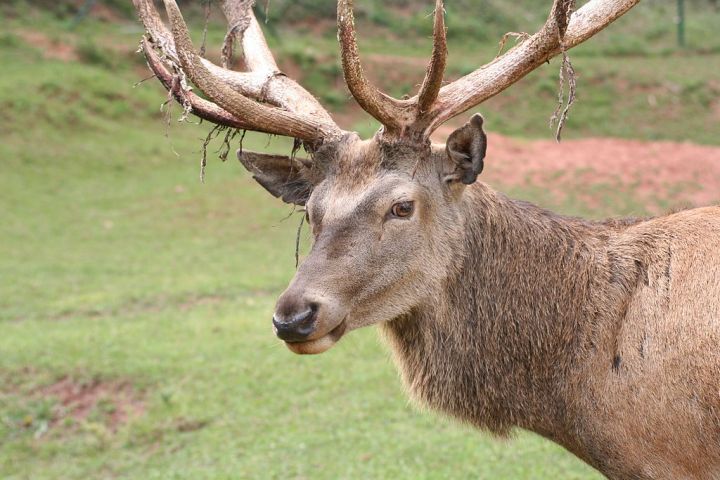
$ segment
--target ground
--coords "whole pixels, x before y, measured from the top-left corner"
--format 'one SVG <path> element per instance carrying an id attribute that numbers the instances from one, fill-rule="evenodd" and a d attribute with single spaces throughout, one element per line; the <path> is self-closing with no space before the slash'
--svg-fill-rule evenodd
<path id="1" fill-rule="evenodd" d="M 39 15 L 30 28 L 20 20 L 9 21 L 8 33 L 0 34 L 0 105 L 4 113 L 0 120 L 0 249 L 0 477 L 5 479 L 156 478 L 414 478 L 599 478 L 592 470 L 559 447 L 526 432 L 502 441 L 409 405 L 386 350 L 372 328 L 352 333 L 324 356 L 295 357 L 272 335 L 270 317 L 275 300 L 293 274 L 295 233 L 301 214 L 267 197 L 234 160 L 209 162 L 206 183 L 199 183 L 199 147 L 208 125 L 165 123 L 158 107 L 165 97 L 153 82 L 131 88 L 147 72 L 131 51 L 139 32 L 132 24 L 82 26 L 68 32 L 54 20 Z M 549 67 L 484 108 L 491 143 L 482 180 L 510 194 L 568 214 L 592 217 L 654 215 L 684 207 L 720 203 L 717 53 L 684 56 L 627 58 L 611 65 L 603 58 L 578 56 L 576 67 L 586 79 L 560 145 L 545 126 L 553 104 L 556 71 Z M 343 125 L 367 132 L 375 127 L 345 101 L 336 107 Z M 288 142 L 250 134 L 244 148 L 289 152 Z M 371 46 L 369 70 L 378 73 L 393 63 L 382 45 Z M 304 48 L 285 44 L 283 60 L 301 72 Z M 422 63 L 414 59 L 404 62 L 422 71 Z M 451 125 L 438 132 L 438 141 L 450 133 Z M 465 60 L 450 66 L 459 73 Z M 320 50 L 313 61 L 331 54 Z"/>
<path id="2" fill-rule="evenodd" d="M 591 138 L 579 140 L 567 140 L 559 143 L 552 139 L 530 141 L 489 134 L 489 144 L 487 181 L 503 185 L 506 189 L 535 187 L 543 190 L 553 203 L 560 205 L 579 202 L 585 215 L 595 216 L 597 211 L 613 215 L 602 202 L 610 201 L 616 206 L 629 192 L 628 200 L 637 204 L 622 205 L 626 215 L 664 214 L 679 209 L 720 203 L 720 148 L 693 144 L 664 141 L 658 142 L 604 138 Z M 612 191 L 617 191 L 620 198 L 603 199 L 596 194 L 601 190 L 607 191 L 612 197 Z"/>

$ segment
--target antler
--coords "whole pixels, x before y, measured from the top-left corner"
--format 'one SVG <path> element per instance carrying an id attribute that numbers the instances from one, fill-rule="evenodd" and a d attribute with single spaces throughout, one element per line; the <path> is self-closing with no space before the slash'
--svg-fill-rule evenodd
<path id="1" fill-rule="evenodd" d="M 229 24 L 223 50 L 223 68 L 203 58 L 195 52 L 186 25 L 174 0 L 164 0 L 171 27 L 170 31 L 166 28 L 150 0 L 132 0 L 148 33 L 142 45 L 151 68 L 172 95 L 198 116 L 218 124 L 293 137 L 304 141 L 312 150 L 327 140 L 339 138 L 344 133 L 312 95 L 279 71 L 252 10 L 254 0 L 223 0 L 221 6 Z M 382 123 L 381 137 L 386 141 L 406 141 L 426 144 L 430 135 L 439 125 L 502 91 L 554 56 L 588 39 L 637 4 L 640 0 L 591 0 L 570 16 L 573 0 L 555 0 L 547 21 L 537 33 L 496 59 L 443 88 L 442 81 L 447 59 L 447 48 L 443 0 L 435 0 L 433 51 L 419 94 L 409 99 L 398 100 L 382 93 L 367 80 L 359 58 L 353 12 L 353 0 L 338 0 L 338 31 L 344 75 L 350 91 L 361 107 Z M 241 46 L 246 72 L 237 72 L 228 69 L 236 42 Z M 186 85 L 185 76 L 209 97 L 210 101 L 193 94 Z"/>
<path id="2" fill-rule="evenodd" d="M 446 33 L 444 18 L 444 9 L 443 0 L 436 0 L 433 34 L 434 41 L 430 64 L 427 69 L 426 75 L 418 95 L 418 109 L 421 114 L 426 112 L 432 105 L 435 101 L 441 88 L 448 55 Z"/>
<path id="3" fill-rule="evenodd" d="M 588 39 L 637 4 L 641 0 L 591 0 L 570 16 L 573 0 L 555 0 L 548 19 L 541 29 L 525 41 L 498 58 L 456 81 L 440 89 L 447 58 L 446 35 L 443 16 L 443 0 L 436 0 L 434 30 L 434 49 L 425 79 L 418 95 L 407 100 L 398 100 L 385 95 L 370 84 L 364 76 L 358 56 L 352 13 L 352 0 L 338 0 L 338 15 L 339 37 L 346 81 L 351 92 L 360 105 L 384 125 L 383 138 L 393 140 L 402 139 L 426 141 L 430 134 L 444 122 L 496 95 L 562 51 L 569 49 Z"/>
<path id="4" fill-rule="evenodd" d="M 569 49 L 585 41 L 617 19 L 641 0 L 591 0 L 570 16 L 570 21 L 566 23 L 570 0 L 555 0 L 547 21 L 539 31 L 523 42 L 496 59 L 441 89 L 432 114 L 433 119 L 428 128 L 431 132 L 444 122 L 498 94 L 553 57 L 560 53 L 562 49 Z"/>
<path id="5" fill-rule="evenodd" d="M 152 70 L 176 99 L 191 109 L 193 113 L 214 123 L 228 126 L 293 137 L 304 141 L 312 149 L 327 140 L 340 137 L 344 133 L 312 95 L 295 82 L 279 71 L 252 10 L 254 0 L 222 1 L 222 8 L 229 23 L 223 54 L 224 64 L 228 64 L 236 38 L 241 46 L 248 72 L 237 72 L 216 65 L 197 54 L 190 39 L 186 25 L 174 0 L 164 1 L 171 27 L 171 32 L 165 27 L 151 0 L 133 0 L 136 10 L 147 31 L 147 40 L 141 44 Z M 203 100 L 184 87 L 185 75 L 213 101 Z M 160 51 L 164 60 L 172 67 L 172 74 L 151 46 Z"/>
<path id="6" fill-rule="evenodd" d="M 399 100 L 382 93 L 367 80 L 361 65 L 357 46 L 353 10 L 353 0 L 338 0 L 337 16 L 338 24 L 338 37 L 340 44 L 342 63 L 346 83 L 351 93 L 360 106 L 383 124 L 383 136 L 385 140 L 404 138 L 421 141 L 426 141 L 416 127 L 421 124 L 426 112 L 435 101 L 441 86 L 447 58 L 447 50 L 443 0 L 436 0 L 434 20 L 434 45 L 430 63 L 418 97 L 410 100 Z"/>
<path id="7" fill-rule="evenodd" d="M 402 127 L 402 120 L 406 113 L 401 102 L 381 92 L 367 80 L 360 62 L 356 38 L 352 0 L 339 0 L 337 9 L 338 31 L 338 37 L 340 44 L 342 65 L 346 84 L 354 98 L 363 109 L 379 121 L 388 129 L 393 131 Z"/>

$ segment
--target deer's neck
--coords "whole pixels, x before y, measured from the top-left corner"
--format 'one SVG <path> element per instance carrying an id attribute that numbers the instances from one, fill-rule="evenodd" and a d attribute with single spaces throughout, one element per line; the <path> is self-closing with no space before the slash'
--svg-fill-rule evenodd
<path id="1" fill-rule="evenodd" d="M 464 245 L 458 249 L 456 270 L 447 277 L 442 294 L 409 316 L 387 323 L 383 327 L 405 382 L 414 397 L 428 406 L 501 434 L 516 426 L 533 430 L 568 446 L 573 425 L 573 398 L 579 387 L 576 372 L 582 365 L 585 353 L 603 343 L 597 338 L 619 318 L 627 292 L 612 287 L 627 283 L 610 277 L 618 274 L 608 270 L 607 241 L 619 227 L 592 223 L 558 216 L 526 203 L 513 201 L 483 185 L 478 185 L 468 191 Z"/>

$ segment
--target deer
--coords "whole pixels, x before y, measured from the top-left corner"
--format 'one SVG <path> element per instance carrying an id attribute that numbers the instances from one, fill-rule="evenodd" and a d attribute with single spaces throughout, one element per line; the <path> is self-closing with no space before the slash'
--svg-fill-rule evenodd
<path id="1" fill-rule="evenodd" d="M 630 218 L 593 221 L 556 214 L 534 205 L 509 198 L 479 180 L 488 150 L 483 117 L 477 114 L 449 135 L 444 146 L 429 138 L 440 125 L 503 91 L 533 70 L 593 36 L 637 4 L 639 0 L 590 0 L 575 11 L 572 0 L 554 0 L 546 22 L 537 32 L 477 70 L 449 83 L 443 82 L 448 53 L 443 0 L 434 2 L 432 55 L 417 94 L 399 100 L 380 91 L 366 77 L 359 56 L 352 0 L 337 1 L 338 40 L 345 83 L 356 102 L 383 126 L 369 140 L 340 128 L 313 95 L 280 71 L 253 12 L 253 1 L 223 0 L 220 5 L 228 24 L 220 66 L 197 53 L 175 0 L 164 0 L 168 27 L 151 0 L 133 0 L 146 31 L 140 46 L 154 75 L 186 111 L 223 128 L 286 136 L 308 152 L 307 158 L 239 150 L 238 159 L 264 189 L 287 203 L 305 208 L 313 245 L 276 305 L 271 324 L 276 335 L 295 354 L 320 354 L 354 330 L 375 324 L 387 344 L 408 394 L 416 403 L 501 437 L 522 428 L 555 442 L 611 479 L 720 478 L 720 206 L 701 207 L 647 219 Z M 242 71 L 230 68 L 235 48 L 242 50 Z"/>

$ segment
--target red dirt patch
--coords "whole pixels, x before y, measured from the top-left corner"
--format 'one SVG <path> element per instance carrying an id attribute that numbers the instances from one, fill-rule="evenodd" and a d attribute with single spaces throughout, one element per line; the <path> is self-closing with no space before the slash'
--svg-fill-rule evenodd
<path id="1" fill-rule="evenodd" d="M 592 207 L 592 187 L 599 185 L 611 186 L 630 193 L 652 213 L 661 213 L 669 208 L 717 204 L 720 200 L 720 147 L 716 147 L 666 141 L 656 142 L 602 138 L 563 141 L 559 144 L 553 140 L 524 141 L 490 133 L 486 163 L 483 180 L 505 186 L 534 186 L 547 189 L 557 197 L 563 197 L 567 191 L 581 188 L 587 192 L 587 200 Z M 453 127 L 445 127 L 438 132 L 438 139 L 447 137 Z"/>
<path id="2" fill-rule="evenodd" d="M 96 2 L 92 7 L 90 11 L 90 16 L 99 20 L 110 23 L 111 22 L 117 22 L 122 20 L 122 16 L 118 14 L 118 12 L 111 7 L 107 6 L 100 2 Z"/>
<path id="3" fill-rule="evenodd" d="M 38 49 L 42 52 L 44 58 L 49 59 L 56 59 L 68 62 L 73 61 L 77 61 L 79 58 L 73 45 L 54 40 L 42 33 L 35 31 L 21 30 L 14 32 L 30 45 Z"/>
<path id="4" fill-rule="evenodd" d="M 93 380 L 89 382 L 80 382 L 68 376 L 37 391 L 38 395 L 45 398 L 52 397 L 58 401 L 59 407 L 53 412 L 53 416 L 50 426 L 53 427 L 63 420 L 69 418 L 79 421 L 83 421 L 96 411 L 100 414 L 102 421 L 110 430 L 115 431 L 127 422 L 134 416 L 140 415 L 144 410 L 144 405 L 141 396 L 129 382 L 123 381 L 115 381 L 105 382 L 98 380 Z"/>

